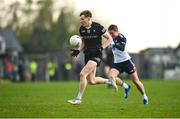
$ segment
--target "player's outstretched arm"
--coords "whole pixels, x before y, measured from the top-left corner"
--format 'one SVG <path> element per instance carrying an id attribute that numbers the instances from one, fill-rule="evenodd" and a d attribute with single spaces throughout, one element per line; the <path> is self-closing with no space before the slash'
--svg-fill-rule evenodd
<path id="1" fill-rule="evenodd" d="M 106 31 L 103 35 L 103 37 L 107 39 L 102 45 L 103 50 L 104 49 L 110 45 L 113 39 L 112 38 L 110 34 Z"/>

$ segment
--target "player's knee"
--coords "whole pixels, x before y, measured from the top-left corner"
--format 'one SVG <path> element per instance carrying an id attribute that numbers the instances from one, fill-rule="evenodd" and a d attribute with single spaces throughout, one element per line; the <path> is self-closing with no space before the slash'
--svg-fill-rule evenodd
<path id="1" fill-rule="evenodd" d="M 92 80 L 88 80 L 88 84 L 93 85 L 95 85 L 97 83 L 93 80 L 95 79 L 90 79 Z"/>
<path id="2" fill-rule="evenodd" d="M 80 72 L 80 77 L 86 77 L 86 73 L 84 72 Z"/>
<path id="3" fill-rule="evenodd" d="M 95 79 L 94 80 L 93 76 L 88 76 L 87 78 L 88 84 L 92 85 L 96 84 Z"/>
<path id="4" fill-rule="evenodd" d="M 88 82 L 89 85 L 95 85 L 97 83 L 93 82 Z"/>

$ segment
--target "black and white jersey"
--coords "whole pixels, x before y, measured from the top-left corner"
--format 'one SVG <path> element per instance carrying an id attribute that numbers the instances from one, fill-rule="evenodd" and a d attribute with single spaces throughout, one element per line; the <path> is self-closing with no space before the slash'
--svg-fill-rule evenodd
<path id="1" fill-rule="evenodd" d="M 99 49 L 101 47 L 102 43 L 102 36 L 106 31 L 106 30 L 103 26 L 98 23 L 94 22 L 92 22 L 91 26 L 88 28 L 87 28 L 83 26 L 80 27 L 79 32 L 81 37 L 82 37 L 85 47 L 84 46 L 85 50 L 89 51 L 93 51 L 91 50 L 95 51 Z"/>

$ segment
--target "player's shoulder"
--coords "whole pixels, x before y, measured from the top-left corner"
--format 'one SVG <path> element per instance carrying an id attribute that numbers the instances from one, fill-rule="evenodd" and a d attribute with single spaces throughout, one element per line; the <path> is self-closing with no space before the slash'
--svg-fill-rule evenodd
<path id="1" fill-rule="evenodd" d="M 122 38 L 125 38 L 125 36 L 121 33 L 118 35 Z"/>
<path id="2" fill-rule="evenodd" d="M 122 42 L 126 42 L 126 37 L 121 33 L 120 32 L 119 37 Z"/>
<path id="3" fill-rule="evenodd" d="M 100 23 L 96 22 L 93 21 L 92 24 L 92 26 L 98 27 L 102 26 Z"/>
<path id="4" fill-rule="evenodd" d="M 99 31 L 101 35 L 105 33 L 106 31 L 105 27 L 100 24 L 101 23 L 93 22 L 92 24 L 93 28 L 98 29 L 98 31 Z"/>
<path id="5" fill-rule="evenodd" d="M 79 30 L 83 30 L 85 27 L 81 25 L 79 29 Z"/>

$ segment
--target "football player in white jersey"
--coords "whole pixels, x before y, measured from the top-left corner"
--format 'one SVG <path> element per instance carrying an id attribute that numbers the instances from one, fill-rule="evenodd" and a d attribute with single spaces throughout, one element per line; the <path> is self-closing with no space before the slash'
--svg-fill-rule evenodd
<path id="1" fill-rule="evenodd" d="M 124 83 L 123 83 L 121 79 L 118 79 L 118 75 L 124 72 L 128 73 L 132 78 L 133 80 L 133 82 L 136 86 L 138 90 L 139 90 L 143 97 L 143 104 L 148 104 L 148 98 L 145 92 L 145 91 L 144 87 L 142 83 L 139 79 L 136 69 L 135 65 L 134 64 L 131 60 L 131 58 L 127 51 L 125 49 L 126 43 L 126 39 L 123 34 L 119 33 L 118 27 L 115 25 L 110 25 L 108 29 L 109 32 L 113 39 L 111 46 L 113 54 L 114 60 L 112 67 L 109 74 L 111 79 L 116 80 L 117 85 L 122 85 L 120 86 L 126 87 L 125 94 L 126 98 L 127 97 L 129 92 L 130 86 Z"/>

